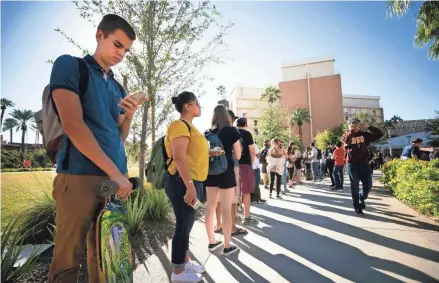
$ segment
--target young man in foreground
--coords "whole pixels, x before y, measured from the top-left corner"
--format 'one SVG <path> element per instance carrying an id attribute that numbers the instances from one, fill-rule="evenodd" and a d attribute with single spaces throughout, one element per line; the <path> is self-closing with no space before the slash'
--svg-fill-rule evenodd
<path id="1" fill-rule="evenodd" d="M 348 131 L 343 135 L 342 140 L 347 152 L 347 163 L 346 168 L 350 179 L 352 199 L 353 199 L 353 205 L 356 213 L 360 215 L 364 214 L 362 210 L 366 208 L 365 201 L 368 196 L 371 187 L 370 178 L 369 158 L 368 147 L 369 144 L 381 138 L 383 134 L 381 130 L 365 123 L 361 123 L 358 119 L 354 118 L 350 122 Z M 363 188 L 360 192 L 359 185 L 360 179 L 363 185 Z"/>
<path id="2" fill-rule="evenodd" d="M 83 57 L 88 69 L 88 80 L 87 89 L 80 100 L 79 79 L 81 75 L 78 60 L 70 55 L 60 56 L 54 63 L 50 80 L 50 89 L 65 133 L 62 147 L 57 157 L 57 175 L 54 181 L 53 196 L 56 202 L 56 238 L 52 261 L 49 271 L 49 282 L 77 282 L 82 259 L 85 254 L 85 246 L 87 238 L 87 263 L 90 282 L 99 282 L 98 274 L 96 238 L 96 218 L 104 203 L 104 199 L 98 196 L 100 185 L 103 181 L 110 179 L 116 182 L 119 187 L 117 194 L 121 199 L 127 199 L 133 188 L 127 178 L 127 159 L 124 147 L 124 142 L 128 135 L 130 125 L 137 107 L 146 101 L 146 98 L 138 102 L 126 94 L 116 81 L 110 68 L 121 62 L 131 47 L 136 37 L 133 28 L 122 18 L 116 15 L 105 15 L 98 27 L 96 35 L 97 47 L 94 56 L 87 55 Z"/>

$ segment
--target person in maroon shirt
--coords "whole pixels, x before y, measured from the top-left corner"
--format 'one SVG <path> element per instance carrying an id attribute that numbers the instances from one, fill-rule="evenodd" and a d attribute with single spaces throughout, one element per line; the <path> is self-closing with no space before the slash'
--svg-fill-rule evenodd
<path id="1" fill-rule="evenodd" d="M 347 130 L 342 138 L 347 154 L 347 164 L 346 168 L 350 179 L 351 191 L 355 212 L 360 215 L 364 214 L 362 210 L 366 208 L 365 201 L 371 188 L 370 175 L 368 145 L 371 143 L 376 141 L 384 135 L 381 130 L 377 128 L 361 122 L 355 118 L 350 121 L 348 132 Z M 359 183 L 361 179 L 363 187 L 360 192 Z"/>

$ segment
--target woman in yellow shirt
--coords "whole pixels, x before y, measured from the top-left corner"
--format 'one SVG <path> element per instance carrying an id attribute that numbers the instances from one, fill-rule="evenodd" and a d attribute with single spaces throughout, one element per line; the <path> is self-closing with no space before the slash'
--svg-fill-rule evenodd
<path id="1" fill-rule="evenodd" d="M 189 236 L 196 217 L 196 212 L 193 206 L 197 201 L 202 199 L 203 195 L 203 183 L 207 178 L 209 159 L 209 152 L 207 140 L 202 135 L 192 124 L 192 120 L 201 115 L 200 105 L 195 95 L 190 92 L 184 92 L 171 99 L 177 110 L 181 115 L 180 119 L 171 123 L 167 130 L 165 142 L 165 147 L 168 155 L 172 161 L 164 177 L 164 186 L 166 193 L 172 204 L 176 220 L 176 227 L 172 242 L 172 250 L 171 263 L 173 270 L 171 277 L 171 282 L 198 282 L 202 279 L 200 274 L 205 272 L 205 268 L 202 266 L 190 261 L 188 254 L 189 244 Z"/>

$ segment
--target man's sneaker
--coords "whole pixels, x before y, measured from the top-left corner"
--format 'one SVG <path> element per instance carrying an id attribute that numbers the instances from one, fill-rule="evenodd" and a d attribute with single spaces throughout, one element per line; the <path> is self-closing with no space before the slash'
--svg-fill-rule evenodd
<path id="1" fill-rule="evenodd" d="M 193 272 L 196 273 L 200 274 L 206 272 L 206 271 L 205 267 L 194 262 L 193 262 L 190 261 L 185 264 L 185 270 L 188 270 Z"/>
<path id="2" fill-rule="evenodd" d="M 258 203 L 266 203 L 266 200 L 264 199 L 260 199 Z"/>
<path id="3" fill-rule="evenodd" d="M 355 208 L 355 212 L 359 215 L 364 215 L 364 214 L 361 207 L 357 207 L 359 208 Z"/>
<path id="4" fill-rule="evenodd" d="M 272 193 L 271 194 L 270 192 L 269 197 L 272 198 Z"/>
<path id="5" fill-rule="evenodd" d="M 224 248 L 223 252 L 224 254 L 224 256 L 228 256 L 234 253 L 239 251 L 239 248 L 235 246 L 232 246 L 231 244 L 230 248 Z"/>
<path id="6" fill-rule="evenodd" d="M 197 283 L 202 281 L 203 279 L 201 275 L 185 269 L 186 270 L 179 274 L 172 273 L 171 278 L 171 282 L 174 283 Z"/>
<path id="7" fill-rule="evenodd" d="M 282 196 L 278 195 L 277 194 L 276 198 L 281 199 L 282 199 Z"/>
<path id="8" fill-rule="evenodd" d="M 268 185 L 266 185 L 265 184 L 264 189 L 269 189 Z"/>
<path id="9" fill-rule="evenodd" d="M 208 250 L 211 252 L 215 250 L 220 247 L 222 243 L 221 241 L 217 241 L 217 242 L 213 244 L 209 244 L 208 246 Z"/>

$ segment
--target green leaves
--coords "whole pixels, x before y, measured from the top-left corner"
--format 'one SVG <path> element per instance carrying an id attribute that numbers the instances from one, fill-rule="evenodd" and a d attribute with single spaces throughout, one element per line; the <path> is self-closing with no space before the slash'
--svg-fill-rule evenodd
<path id="1" fill-rule="evenodd" d="M 22 265 L 15 268 L 14 265 L 17 261 L 21 252 L 24 250 L 23 244 L 26 233 L 24 229 L 20 227 L 20 224 L 16 215 L 8 223 L 2 234 L 1 241 L 1 282 L 16 282 L 27 272 L 31 269 L 35 262 L 37 258 L 37 254 L 38 250 L 34 249 L 26 262 Z"/>
<path id="2" fill-rule="evenodd" d="M 303 108 L 297 107 L 296 108 L 292 114 L 290 120 L 291 125 L 296 125 L 300 127 L 302 126 L 304 122 L 310 122 L 311 117 L 308 110 Z"/>
<path id="3" fill-rule="evenodd" d="M 265 89 L 261 96 L 261 101 L 265 101 L 271 104 L 279 101 L 280 99 L 280 90 L 274 87 L 271 86 L 266 88 Z"/>

